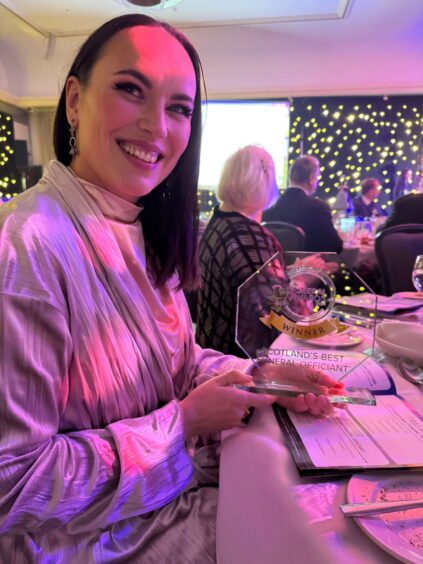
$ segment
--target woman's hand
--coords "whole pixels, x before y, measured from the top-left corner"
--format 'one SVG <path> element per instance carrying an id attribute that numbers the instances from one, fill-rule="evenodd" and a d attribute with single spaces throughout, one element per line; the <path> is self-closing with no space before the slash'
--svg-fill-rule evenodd
<path id="1" fill-rule="evenodd" d="M 327 262 L 322 258 L 320 254 L 313 254 L 303 258 L 297 258 L 294 262 L 292 266 L 295 267 L 312 267 L 319 270 L 322 270 L 328 274 L 335 273 L 340 266 L 335 262 Z"/>
<path id="2" fill-rule="evenodd" d="M 247 386 L 252 383 L 252 377 L 235 370 L 230 370 L 202 384 L 196 388 L 185 398 L 179 403 L 183 418 L 186 440 L 194 435 L 209 434 L 217 431 L 221 431 L 238 425 L 251 407 L 267 407 L 276 401 L 274 397 L 236 389 L 232 385 L 237 384 Z"/>
<path id="3" fill-rule="evenodd" d="M 292 366 L 281 366 L 270 363 L 264 365 L 260 368 L 261 374 L 257 369 L 253 370 L 253 376 L 263 377 L 263 373 L 265 378 L 270 380 L 286 384 L 291 384 L 304 389 L 305 393 L 301 394 L 294 398 L 279 397 L 276 403 L 286 408 L 300 413 L 308 411 L 315 416 L 327 416 L 333 414 L 335 407 L 346 407 L 342 404 L 332 404 L 325 396 L 334 394 L 338 395 L 344 393 L 344 384 L 338 382 L 323 372 L 308 367 Z"/>

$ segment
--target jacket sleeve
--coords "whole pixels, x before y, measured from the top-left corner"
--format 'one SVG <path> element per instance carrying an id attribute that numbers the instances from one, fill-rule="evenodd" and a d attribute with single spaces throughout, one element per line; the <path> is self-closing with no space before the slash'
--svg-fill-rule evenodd
<path id="1" fill-rule="evenodd" d="M 172 401 L 143 417 L 114 421 L 102 428 L 94 428 L 88 423 L 80 430 L 65 428 L 63 421 L 73 383 L 69 371 L 74 355 L 66 297 L 61 285 L 59 268 L 47 250 L 49 238 L 37 236 L 35 226 L 38 216 L 34 214 L 20 223 L 17 215 L 3 216 L 3 225 L 0 234 L 0 534 L 16 534 L 42 532 L 62 527 L 70 534 L 103 528 L 119 520 L 158 509 L 179 495 L 189 483 L 193 474 L 192 460 L 186 450 L 181 415 L 177 401 Z"/>
<path id="2" fill-rule="evenodd" d="M 341 252 L 343 247 L 343 241 L 339 236 L 333 224 L 331 212 L 329 207 L 325 202 L 321 201 L 315 200 L 319 204 L 319 208 L 316 207 L 310 210 L 311 214 L 307 223 L 307 247 L 310 251 L 323 252 Z"/>
<path id="3" fill-rule="evenodd" d="M 26 531 L 42 531 L 64 526 L 70 534 L 104 527 L 119 520 L 151 511 L 161 507 L 176 497 L 189 483 L 193 472 L 191 459 L 185 448 L 181 416 L 177 401 L 173 401 L 146 416 L 113 422 L 104 428 L 64 432 L 59 429 L 59 420 L 65 404 L 70 384 L 67 369 L 73 352 L 67 322 L 62 313 L 44 301 L 18 295 L 1 293 L 0 298 L 0 344 L 2 352 L 0 373 L 0 533 L 20 534 Z"/>

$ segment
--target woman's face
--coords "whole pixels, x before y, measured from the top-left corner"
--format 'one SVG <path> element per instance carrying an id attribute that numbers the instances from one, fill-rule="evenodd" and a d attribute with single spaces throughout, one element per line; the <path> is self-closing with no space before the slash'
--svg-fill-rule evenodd
<path id="1" fill-rule="evenodd" d="M 150 192 L 167 177 L 174 168 L 187 146 L 190 136 L 192 115 L 196 90 L 196 79 L 193 65 L 183 46 L 166 31 L 158 27 L 137 26 L 119 32 L 105 45 L 102 53 L 93 68 L 87 84 L 82 86 L 75 77 L 69 77 L 67 85 L 67 119 L 74 122 L 77 130 L 77 145 L 79 154 L 72 159 L 71 167 L 77 175 L 130 201 L 134 201 Z"/>

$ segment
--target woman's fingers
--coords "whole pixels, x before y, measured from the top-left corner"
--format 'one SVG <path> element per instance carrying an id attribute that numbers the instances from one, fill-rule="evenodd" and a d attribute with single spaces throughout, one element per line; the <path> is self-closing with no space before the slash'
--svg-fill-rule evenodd
<path id="1" fill-rule="evenodd" d="M 309 369 L 305 369 L 305 373 L 304 375 L 306 379 L 309 382 L 317 386 L 321 386 L 325 387 L 329 389 L 333 389 L 338 391 L 344 388 L 344 384 L 335 380 L 330 376 L 321 371 Z"/>
<path id="2" fill-rule="evenodd" d="M 317 417 L 322 415 L 327 416 L 332 415 L 334 411 L 334 408 L 325 395 L 321 395 L 317 396 L 311 392 L 307 394 L 300 394 L 295 398 L 280 398 L 276 401 L 281 406 L 298 413 L 302 413 L 307 412 Z"/>
<path id="3" fill-rule="evenodd" d="M 308 406 L 305 401 L 305 397 L 304 394 L 300 394 L 294 398 L 283 397 L 279 397 L 276 402 L 280 406 L 293 411 L 300 413 L 308 411 Z"/>
<path id="4" fill-rule="evenodd" d="M 254 407 L 261 408 L 269 406 L 273 404 L 276 400 L 275 396 L 245 391 L 240 391 L 244 396 L 245 405 L 248 407 Z"/>
<path id="5" fill-rule="evenodd" d="M 267 365 L 269 375 L 278 376 L 277 380 L 282 382 L 295 383 L 299 386 L 303 384 L 306 391 L 295 398 L 286 398 L 282 397 L 277 399 L 273 396 L 255 393 L 237 389 L 233 385 L 242 385 L 247 386 L 253 382 L 252 377 L 234 369 L 228 371 L 216 377 L 207 384 L 222 387 L 231 387 L 228 392 L 231 396 L 231 401 L 239 417 L 243 417 L 250 407 L 262 408 L 269 406 L 276 401 L 280 405 L 288 409 L 298 412 L 308 412 L 314 416 L 329 415 L 333 414 L 334 407 L 326 396 L 330 394 L 341 394 L 344 388 L 343 383 L 339 383 L 330 376 L 320 371 L 309 368 L 292 367 L 290 371 L 277 366 Z"/>
<path id="6" fill-rule="evenodd" d="M 247 391 L 234 389 L 238 397 L 238 401 L 242 401 L 246 409 L 249 407 L 265 407 L 270 405 L 275 402 L 275 397 L 264 394 L 259 394 Z M 232 386 L 238 384 L 247 386 L 253 382 L 252 377 L 237 370 L 230 370 L 212 379 L 215 385 L 224 386 Z"/>
<path id="7" fill-rule="evenodd" d="M 232 369 L 209 380 L 215 385 L 224 386 L 230 386 L 236 384 L 240 384 L 247 385 L 252 382 L 252 377 L 239 371 L 240 370 Z"/>
<path id="8" fill-rule="evenodd" d="M 338 263 L 334 262 L 325 262 L 324 267 L 323 267 L 326 273 L 330 274 L 336 272 L 339 266 Z"/>
<path id="9" fill-rule="evenodd" d="M 333 414 L 334 412 L 334 405 L 329 401 L 327 397 L 323 396 L 317 396 L 316 400 L 323 414 L 328 416 Z"/>
<path id="10" fill-rule="evenodd" d="M 250 392 L 235 388 L 236 385 L 248 386 L 252 381 L 251 376 L 244 374 L 237 370 L 230 370 L 225 373 L 215 377 L 197 387 L 180 402 L 180 406 L 184 422 L 186 438 L 196 435 L 219 431 L 238 425 L 248 412 L 250 407 L 264 408 L 274 403 L 274 397 Z"/>
<path id="11" fill-rule="evenodd" d="M 323 414 L 325 415 L 329 415 L 334 411 L 327 397 L 323 395 L 317 396 L 311 393 L 305 395 L 305 400 L 308 406 L 310 413 L 315 416 L 319 416 Z"/>

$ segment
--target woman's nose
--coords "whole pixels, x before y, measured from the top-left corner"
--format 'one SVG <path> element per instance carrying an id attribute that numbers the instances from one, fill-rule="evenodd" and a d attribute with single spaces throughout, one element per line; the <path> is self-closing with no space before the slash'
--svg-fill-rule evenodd
<path id="1" fill-rule="evenodd" d="M 139 128 L 146 131 L 150 132 L 154 138 L 162 138 L 167 136 L 167 132 L 166 109 L 159 104 L 149 104 L 144 107 L 142 112 L 137 121 Z"/>

